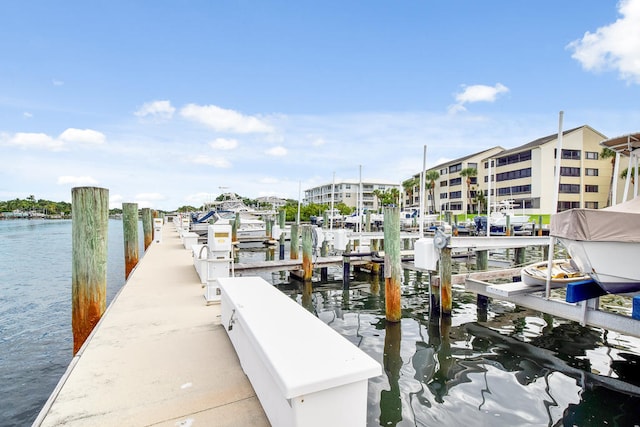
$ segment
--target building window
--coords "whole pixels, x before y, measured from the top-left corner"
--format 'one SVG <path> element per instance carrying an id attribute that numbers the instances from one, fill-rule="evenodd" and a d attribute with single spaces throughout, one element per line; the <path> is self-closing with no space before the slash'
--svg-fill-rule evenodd
<path id="1" fill-rule="evenodd" d="M 440 175 L 445 175 L 447 174 L 447 170 L 448 169 L 444 168 L 440 170 Z"/>
<path id="2" fill-rule="evenodd" d="M 531 185 L 523 185 L 519 186 L 516 186 L 499 188 L 497 191 L 499 196 L 510 196 L 518 194 L 530 194 L 531 192 Z"/>
<path id="3" fill-rule="evenodd" d="M 447 199 L 448 197 L 448 193 L 444 192 L 446 193 L 440 193 L 440 198 L 443 199 Z"/>
<path id="4" fill-rule="evenodd" d="M 559 187 L 559 191 L 560 193 L 564 193 L 579 194 L 580 190 L 580 188 L 579 184 L 560 184 Z"/>
<path id="5" fill-rule="evenodd" d="M 592 209 L 598 209 L 598 202 L 585 202 L 585 208 Z"/>
<path id="6" fill-rule="evenodd" d="M 597 152 L 592 152 L 586 151 L 585 153 L 586 159 L 591 160 L 598 160 L 599 158 L 599 153 Z"/>
<path id="7" fill-rule="evenodd" d="M 531 177 L 531 168 L 524 168 L 526 169 L 515 170 L 496 174 L 496 181 L 499 182 L 509 180 L 524 178 Z"/>
<path id="8" fill-rule="evenodd" d="M 460 171 L 462 168 L 462 164 L 460 163 L 455 165 L 449 166 L 448 171 L 450 173 L 452 173 Z"/>
<path id="9" fill-rule="evenodd" d="M 507 165 L 531 160 L 531 150 L 526 151 L 506 156 L 497 158 L 496 160 L 497 166 L 503 166 Z"/>
<path id="10" fill-rule="evenodd" d="M 563 176 L 568 176 L 579 177 L 580 175 L 580 168 L 570 167 L 561 167 L 560 170 L 560 175 Z"/>
<path id="11" fill-rule="evenodd" d="M 598 169 L 592 168 L 586 168 L 585 171 L 585 175 L 588 176 L 598 176 Z"/>
<path id="12" fill-rule="evenodd" d="M 598 191 L 598 185 L 585 185 L 585 192 L 597 193 Z"/>
<path id="13" fill-rule="evenodd" d="M 580 150 L 579 150 L 562 149 L 562 154 L 561 158 L 563 159 L 572 160 L 580 160 L 580 154 L 581 154 Z M 556 158 L 556 150 L 554 150 L 554 158 Z"/>
<path id="14" fill-rule="evenodd" d="M 477 170 L 477 163 L 468 163 L 467 166 L 468 168 L 472 168 Z"/>
<path id="15" fill-rule="evenodd" d="M 462 196 L 462 192 L 460 191 L 456 191 L 454 192 L 450 192 L 449 194 L 449 198 L 452 199 L 460 199 Z"/>
<path id="16" fill-rule="evenodd" d="M 448 181 L 441 181 L 440 184 L 441 187 L 448 186 Z"/>
<path id="17" fill-rule="evenodd" d="M 459 178 L 456 178 L 449 180 L 449 185 L 451 186 L 460 185 L 462 184 L 462 180 L 461 177 L 457 177 Z"/>
<path id="18" fill-rule="evenodd" d="M 449 207 L 450 210 L 462 210 L 462 204 L 460 203 L 451 203 Z"/>
<path id="19" fill-rule="evenodd" d="M 558 204 L 558 212 L 571 209 L 577 208 L 581 207 L 579 205 L 580 203 L 576 201 L 577 202 L 573 202 L 559 201 Z"/>
<path id="20" fill-rule="evenodd" d="M 345 189 L 351 189 L 351 185 L 349 184 L 345 184 Z"/>

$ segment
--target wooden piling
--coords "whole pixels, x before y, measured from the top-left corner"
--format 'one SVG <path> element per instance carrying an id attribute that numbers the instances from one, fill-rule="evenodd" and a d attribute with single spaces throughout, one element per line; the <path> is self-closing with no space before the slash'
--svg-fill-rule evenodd
<path id="1" fill-rule="evenodd" d="M 543 236 L 542 225 L 543 225 L 542 222 L 543 220 L 541 214 L 538 218 L 538 225 L 539 223 L 538 232 L 538 236 Z"/>
<path id="2" fill-rule="evenodd" d="M 523 266 L 525 263 L 525 254 L 526 248 L 522 247 L 518 247 L 520 248 L 515 248 L 514 253 L 514 261 L 516 266 Z"/>
<path id="3" fill-rule="evenodd" d="M 343 253 L 343 289 L 349 289 L 350 283 L 350 269 L 351 271 L 350 262 L 350 257 L 348 256 L 348 252 Z"/>
<path id="4" fill-rule="evenodd" d="M 313 266 L 312 259 L 313 243 L 312 245 L 313 237 L 313 230 L 311 225 L 302 225 L 302 255 L 303 277 L 303 281 L 311 281 L 313 274 Z"/>
<path id="5" fill-rule="evenodd" d="M 109 194 L 107 189 L 92 187 L 77 187 L 72 189 L 72 311 L 73 355 L 77 353 L 99 320 L 106 309 L 107 248 L 108 230 L 108 216 Z"/>
<path id="6" fill-rule="evenodd" d="M 505 235 L 507 236 L 511 236 L 511 228 L 510 215 L 506 215 L 506 220 Z"/>
<path id="7" fill-rule="evenodd" d="M 400 216 L 398 207 L 386 207 L 384 214 L 385 267 L 385 308 L 386 320 L 392 322 L 399 322 L 402 316 L 401 309 L 401 282 L 402 272 L 400 242 Z"/>
<path id="8" fill-rule="evenodd" d="M 295 223 L 291 225 L 291 230 L 290 253 L 290 259 L 299 259 L 299 250 L 300 238 L 299 225 Z"/>
<path id="9" fill-rule="evenodd" d="M 440 262 L 440 282 L 441 316 L 451 316 L 452 308 L 452 286 L 451 282 L 452 270 L 452 265 L 451 248 L 447 246 L 441 249 Z"/>
<path id="10" fill-rule="evenodd" d="M 285 234 L 284 232 L 286 216 L 286 211 L 283 209 L 279 211 L 279 225 L 281 233 L 279 240 L 279 258 L 280 260 L 284 260 L 285 256 Z"/>
<path id="11" fill-rule="evenodd" d="M 139 259 L 139 248 L 138 225 L 138 207 L 137 203 L 122 203 L 123 217 L 122 215 L 123 225 L 124 247 L 125 265 L 125 279 L 128 279 L 131 272 L 137 264 Z"/>
<path id="12" fill-rule="evenodd" d="M 322 243 L 320 255 L 322 256 L 320 257 L 327 257 L 328 255 L 328 243 L 325 239 Z M 328 268 L 323 266 L 320 270 L 321 276 L 321 283 L 322 281 L 324 283 L 328 281 Z"/>
<path id="13" fill-rule="evenodd" d="M 485 296 L 486 295 L 477 294 L 477 317 L 479 322 L 486 322 L 488 317 L 487 309 L 488 310 L 489 297 Z M 486 271 L 488 268 L 488 250 L 482 250 L 480 251 L 476 251 L 476 263 L 477 271 Z"/>
<path id="14" fill-rule="evenodd" d="M 143 229 L 144 242 L 144 246 L 145 252 L 153 240 L 153 235 L 152 216 L 150 208 L 142 208 L 141 213 Z"/>

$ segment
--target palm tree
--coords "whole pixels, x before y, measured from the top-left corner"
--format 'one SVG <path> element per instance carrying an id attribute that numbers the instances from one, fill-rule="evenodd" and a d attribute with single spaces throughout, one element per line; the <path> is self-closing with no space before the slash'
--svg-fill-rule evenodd
<path id="1" fill-rule="evenodd" d="M 616 152 L 604 146 L 600 154 L 600 158 L 604 159 L 611 158 L 611 164 L 612 170 L 611 177 L 606 206 L 610 206 L 612 202 L 613 198 L 612 196 L 613 186 L 614 173 L 615 165 Z"/>
<path id="2" fill-rule="evenodd" d="M 413 177 L 404 181 L 402 184 L 404 190 L 407 195 L 408 195 L 410 202 L 409 204 L 412 205 L 413 204 L 414 188 L 419 185 L 420 181 L 418 177 Z"/>
<path id="3" fill-rule="evenodd" d="M 633 185 L 635 182 L 635 167 L 632 167 L 631 169 L 630 176 L 631 184 Z M 621 173 L 620 178 L 622 179 L 626 179 L 628 174 L 629 174 L 628 168 L 625 168 Z"/>
<path id="4" fill-rule="evenodd" d="M 469 167 L 461 170 L 460 173 L 461 176 L 466 178 L 467 194 L 467 201 L 470 201 L 471 197 L 471 187 L 470 189 L 471 183 L 471 178 L 477 176 L 477 169 Z M 465 209 L 465 214 L 467 213 L 468 209 Z M 471 202 L 472 206 L 472 212 L 473 210 L 473 205 Z"/>
<path id="5" fill-rule="evenodd" d="M 425 175 L 425 180 L 427 184 L 427 189 L 428 187 L 432 206 L 431 213 L 436 213 L 435 202 L 435 193 L 434 195 L 435 185 L 436 181 L 439 179 L 440 175 L 438 171 L 434 170 L 428 170 Z"/>

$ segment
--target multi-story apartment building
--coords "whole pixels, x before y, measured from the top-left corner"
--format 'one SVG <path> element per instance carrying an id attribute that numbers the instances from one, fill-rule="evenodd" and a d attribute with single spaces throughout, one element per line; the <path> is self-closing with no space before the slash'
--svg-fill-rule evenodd
<path id="1" fill-rule="evenodd" d="M 427 196 L 425 200 L 425 210 L 432 213 L 437 212 L 451 211 L 455 213 L 474 212 L 473 201 L 476 197 L 476 193 L 486 188 L 477 184 L 482 181 L 482 165 L 484 160 L 505 150 L 498 146 L 444 163 L 430 169 L 426 172 L 427 180 L 425 184 Z M 411 177 L 412 188 L 405 188 L 405 205 L 418 208 L 420 196 L 420 172 Z M 435 185 L 433 191 L 429 191 L 430 180 L 428 179 L 429 173 L 437 172 L 438 178 L 433 181 Z M 477 176 L 463 177 L 465 169 L 473 169 L 477 171 Z"/>
<path id="2" fill-rule="evenodd" d="M 490 199 L 492 204 L 506 200 L 513 200 L 516 207 L 522 209 L 524 214 L 533 215 L 553 212 L 556 153 L 558 138 L 557 132 L 509 150 L 496 147 L 439 165 L 429 170 L 440 173 L 433 192 L 435 199 L 433 204 L 428 196 L 425 206 L 429 212 L 434 205 L 437 211 L 451 211 L 455 214 L 478 212 L 478 195 L 485 200 Z M 563 132 L 558 197 L 558 211 L 578 207 L 601 208 L 606 206 L 612 174 L 610 159 L 602 159 L 600 142 L 607 138 L 589 126 L 585 125 Z M 466 168 L 475 168 L 477 172 L 467 187 L 467 179 L 459 173 Z M 417 206 L 419 198 L 419 188 L 414 188 L 412 200 L 407 200 L 408 204 Z M 491 184 L 489 187 L 489 174 L 491 174 Z M 418 173 L 413 178 L 420 178 Z"/>
<path id="3" fill-rule="evenodd" d="M 308 189 L 306 189 L 303 203 L 308 204 L 310 203 L 330 205 L 333 197 L 333 203 L 342 203 L 353 208 L 357 208 L 360 188 L 360 182 L 357 180 L 343 180 L 338 182 L 325 184 Z M 394 188 L 398 189 L 402 193 L 401 186 L 397 183 L 382 181 L 370 180 L 368 181 L 362 181 L 362 205 L 363 209 L 376 211 L 379 207 L 377 198 L 374 195 L 374 190 L 379 190 L 382 192 Z"/>

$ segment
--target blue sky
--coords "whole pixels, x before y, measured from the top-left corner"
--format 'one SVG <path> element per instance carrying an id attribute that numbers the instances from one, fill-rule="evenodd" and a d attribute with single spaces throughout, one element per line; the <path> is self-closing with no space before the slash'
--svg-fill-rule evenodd
<path id="1" fill-rule="evenodd" d="M 228 190 L 250 198 L 269 195 L 298 199 L 298 189 L 342 179 L 364 178 L 398 183 L 421 170 L 423 148 L 426 144 L 428 167 L 495 146 L 511 148 L 558 131 L 558 111 L 564 111 L 564 129 L 587 124 L 609 137 L 638 131 L 640 116 L 640 1 L 579 0 L 522 2 L 461 0 L 455 1 L 177 1 L 6 1 L 0 3 L 0 200 L 29 197 L 70 201 L 72 187 L 89 185 L 109 188 L 112 208 L 126 201 L 158 209 L 173 209 L 186 204 L 198 206 Z"/>

